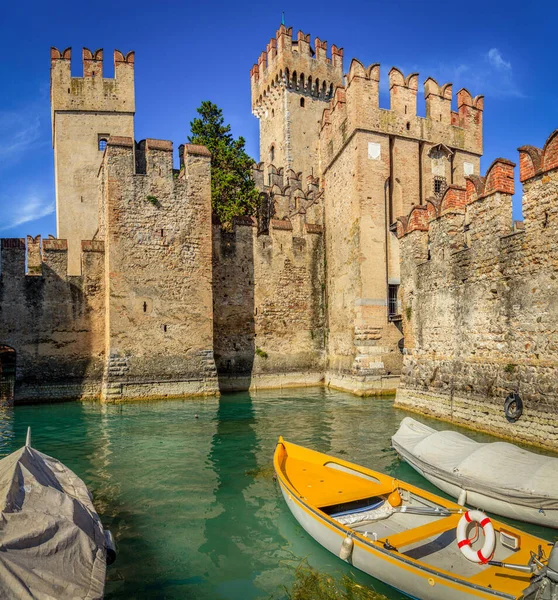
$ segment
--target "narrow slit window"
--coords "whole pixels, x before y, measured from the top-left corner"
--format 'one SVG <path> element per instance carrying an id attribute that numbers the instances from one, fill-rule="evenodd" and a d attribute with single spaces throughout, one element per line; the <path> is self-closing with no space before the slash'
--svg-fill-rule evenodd
<path id="1" fill-rule="evenodd" d="M 305 107 L 305 100 L 306 99 L 302 98 L 300 100 L 300 107 Z"/>

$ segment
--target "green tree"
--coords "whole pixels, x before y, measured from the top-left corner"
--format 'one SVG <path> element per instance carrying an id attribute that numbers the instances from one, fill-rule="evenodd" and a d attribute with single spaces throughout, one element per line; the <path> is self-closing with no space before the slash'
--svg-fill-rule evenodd
<path id="1" fill-rule="evenodd" d="M 200 117 L 193 120 L 190 124 L 191 134 L 188 139 L 189 143 L 205 145 L 212 155 L 211 168 L 212 207 L 223 228 L 230 228 L 234 217 L 255 214 L 259 201 L 259 193 L 255 186 L 251 171 L 254 162 L 245 151 L 245 140 L 241 137 L 235 140 L 230 132 L 230 125 L 225 125 L 222 110 L 210 101 L 203 101 L 197 111 Z"/>

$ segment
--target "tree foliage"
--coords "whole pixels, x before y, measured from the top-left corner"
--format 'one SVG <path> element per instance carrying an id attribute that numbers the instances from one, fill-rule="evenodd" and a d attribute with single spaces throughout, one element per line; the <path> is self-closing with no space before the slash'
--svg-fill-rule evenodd
<path id="1" fill-rule="evenodd" d="M 255 214 L 259 200 L 259 195 L 252 177 L 251 169 L 254 162 L 245 151 L 245 140 L 241 137 L 235 140 L 230 132 L 230 125 L 225 125 L 222 110 L 210 101 L 203 101 L 197 112 L 201 115 L 190 123 L 191 134 L 188 139 L 189 143 L 205 145 L 211 153 L 211 172 L 212 206 L 214 215 L 216 215 L 223 227 L 230 228 L 234 217 Z"/>

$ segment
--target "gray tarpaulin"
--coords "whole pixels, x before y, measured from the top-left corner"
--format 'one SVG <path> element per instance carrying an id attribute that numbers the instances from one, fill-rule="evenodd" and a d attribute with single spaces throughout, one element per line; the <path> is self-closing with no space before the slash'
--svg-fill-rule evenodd
<path id="1" fill-rule="evenodd" d="M 35 599 L 48 600 L 83 599 L 91 600 L 103 597 L 106 571 L 106 554 L 103 528 L 85 484 L 70 470 L 58 461 L 27 446 L 0 460 L 0 599 Z"/>
<path id="2" fill-rule="evenodd" d="M 455 431 L 437 431 L 409 417 L 405 417 L 402 421 L 399 429 L 392 438 L 392 445 L 400 455 L 409 462 L 416 465 L 424 472 L 465 489 L 477 491 L 485 495 L 533 508 L 558 509 L 558 459 L 533 453 L 505 442 L 479 443 Z"/>

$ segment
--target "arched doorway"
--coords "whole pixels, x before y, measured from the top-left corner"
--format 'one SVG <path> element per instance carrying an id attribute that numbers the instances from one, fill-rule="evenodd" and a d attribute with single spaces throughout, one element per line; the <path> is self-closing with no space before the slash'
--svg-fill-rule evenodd
<path id="1" fill-rule="evenodd" d="M 16 373 L 16 351 L 12 348 L 8 346 L 0 344 L 0 405 L 13 405 Z"/>

